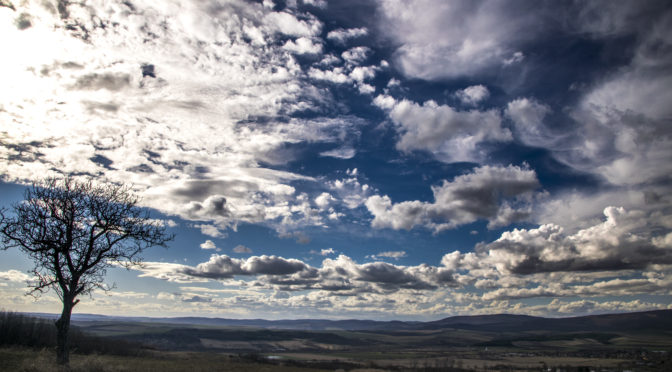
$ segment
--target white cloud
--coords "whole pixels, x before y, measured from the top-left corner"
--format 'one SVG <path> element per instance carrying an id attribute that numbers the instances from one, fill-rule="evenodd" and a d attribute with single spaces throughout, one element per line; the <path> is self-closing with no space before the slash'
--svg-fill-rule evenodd
<path id="1" fill-rule="evenodd" d="M 363 66 L 357 66 L 350 72 L 349 76 L 354 80 L 361 83 L 366 80 L 374 78 L 376 73 L 376 68 L 371 66 L 361 67 Z"/>
<path id="2" fill-rule="evenodd" d="M 596 272 L 634 270 L 643 270 L 654 264 L 667 265 L 672 264 L 672 255 L 668 245 L 657 245 L 664 222 L 657 213 L 649 215 L 641 211 L 627 211 L 622 208 L 609 207 L 604 210 L 605 221 L 577 231 L 571 234 L 566 233 L 559 225 L 547 224 L 535 229 L 516 229 L 503 233 L 500 238 L 490 243 L 477 246 L 480 267 L 491 267 L 505 275 L 512 274 L 527 275 L 537 273 L 562 272 Z M 579 291 L 577 286 L 572 293 Z"/>
<path id="3" fill-rule="evenodd" d="M 156 224 L 159 226 L 163 226 L 171 228 L 179 226 L 178 225 L 174 220 L 168 219 L 153 219 L 149 221 Z"/>
<path id="4" fill-rule="evenodd" d="M 333 248 L 329 248 L 327 249 L 321 249 L 319 253 L 320 255 L 325 256 L 332 255 L 336 253 L 334 249 Z"/>
<path id="5" fill-rule="evenodd" d="M 313 17 L 307 17 L 303 20 L 298 19 L 295 15 L 284 12 L 271 12 L 264 17 L 264 22 L 270 27 L 277 31 L 287 35 L 302 37 L 318 36 L 321 33 L 322 25 L 320 21 Z"/>
<path id="6" fill-rule="evenodd" d="M 352 147 L 340 147 L 338 148 L 321 152 L 319 156 L 326 157 L 331 157 L 341 159 L 349 159 L 353 158 L 356 154 L 356 150 Z"/>
<path id="7" fill-rule="evenodd" d="M 475 3 L 468 1 L 453 1 L 449 3 L 438 0 L 424 0 L 408 3 L 386 0 L 378 0 L 382 16 L 378 27 L 400 44 L 395 54 L 396 65 L 406 76 L 431 80 L 457 77 L 490 72 L 503 64 L 517 51 L 520 44 L 534 35 L 530 30 L 542 30 L 544 24 L 540 21 L 546 13 L 550 13 L 546 7 L 539 7 L 532 11 L 521 9 L 526 5 L 489 1 Z"/>
<path id="8" fill-rule="evenodd" d="M 512 120 L 515 125 L 515 132 L 521 141 L 527 145 L 536 146 L 551 146 L 555 137 L 544 123 L 545 116 L 551 113 L 551 108 L 547 105 L 540 103 L 533 99 L 523 98 L 519 98 L 508 103 L 505 111 L 505 115 Z"/>
<path id="9" fill-rule="evenodd" d="M 470 86 L 462 90 L 457 91 L 455 94 L 460 101 L 464 104 L 474 106 L 480 102 L 488 98 L 490 94 L 489 90 L 485 86 L 481 85 L 473 85 L 475 86 Z"/>
<path id="10" fill-rule="evenodd" d="M 326 209 L 330 204 L 336 200 L 337 199 L 334 199 L 332 195 L 326 192 L 323 192 L 323 193 L 316 197 L 315 200 L 315 204 L 321 209 Z"/>
<path id="11" fill-rule="evenodd" d="M 381 252 L 377 254 L 369 256 L 372 257 L 370 258 L 377 259 L 392 258 L 396 260 L 407 256 L 406 252 L 404 251 L 384 251 L 386 252 Z"/>
<path id="12" fill-rule="evenodd" d="M 340 67 L 337 67 L 331 70 L 322 70 L 314 68 L 310 68 L 308 72 L 308 76 L 314 79 L 319 80 L 324 80 L 339 84 L 348 83 L 352 81 L 350 77 L 346 74 L 344 69 Z"/>
<path id="13" fill-rule="evenodd" d="M 391 110 L 395 106 L 397 102 L 396 101 L 393 97 L 386 95 L 379 95 L 375 97 L 373 101 L 374 105 L 384 110 Z"/>
<path id="14" fill-rule="evenodd" d="M 322 54 L 322 44 L 318 42 L 318 44 L 309 38 L 301 37 L 295 41 L 289 40 L 284 44 L 283 48 L 291 52 L 298 54 Z"/>
<path id="15" fill-rule="evenodd" d="M 354 47 L 342 52 L 341 57 L 348 63 L 354 65 L 358 65 L 366 60 L 371 52 L 370 48 L 363 46 L 357 46 L 359 47 Z"/>
<path id="16" fill-rule="evenodd" d="M 357 86 L 358 90 L 360 93 L 361 94 L 372 95 L 376 90 L 375 86 L 369 84 L 363 83 L 358 83 Z"/>
<path id="17" fill-rule="evenodd" d="M 206 250 L 216 250 L 218 251 L 222 249 L 217 248 L 216 244 L 211 240 L 206 240 L 204 243 L 200 244 L 200 248 Z"/>
<path id="18" fill-rule="evenodd" d="M 184 274 L 184 270 L 188 268 L 188 266 L 174 263 L 158 262 L 143 262 L 140 266 L 132 268 L 141 272 L 140 277 L 154 278 L 164 280 L 171 282 L 183 283 L 202 282 L 207 282 L 207 279 L 199 278 Z"/>
<path id="19" fill-rule="evenodd" d="M 524 59 L 524 54 L 519 51 L 512 53 L 511 57 L 504 59 L 503 64 L 506 65 L 510 65 L 522 62 Z"/>
<path id="20" fill-rule="evenodd" d="M 666 72 L 672 65 L 668 54 L 653 55 L 648 51 L 651 45 L 672 45 L 672 41 L 659 30 L 672 22 L 668 20 L 658 20 L 647 34 L 631 64 L 608 78 L 587 93 L 573 114 L 581 129 L 573 142 L 574 147 L 572 152 L 566 153 L 559 152 L 559 158 L 576 168 L 598 173 L 615 185 L 631 185 L 640 184 L 659 179 L 672 172 L 671 163 L 667 161 L 672 155 L 672 134 L 666 121 L 672 114 L 669 104 L 670 93 L 666 88 L 672 81 Z"/>
<path id="21" fill-rule="evenodd" d="M 280 224 L 285 220 L 311 222 L 292 209 L 295 189 L 288 184 L 299 179 L 314 179 L 259 166 L 292 160 L 288 156 L 277 156 L 290 144 L 305 142 L 336 142 L 359 135 L 356 127 L 363 121 L 350 118 L 285 119 L 288 115 L 305 110 L 316 112 L 333 104 L 327 94 L 306 82 L 304 73 L 289 51 L 283 49 L 284 35 L 296 37 L 293 45 L 300 47 L 321 33 L 321 23 L 312 15 L 273 12 L 259 4 L 233 1 L 211 9 L 206 3 L 154 2 L 136 1 L 132 9 L 122 4 L 100 2 L 85 6 L 79 3 L 68 4 L 70 19 L 64 20 L 29 1 L 19 7 L 35 16 L 32 28 L 20 32 L 10 23 L 2 22 L 2 32 L 10 41 L 5 50 L 14 57 L 0 61 L 1 89 L 0 131 L 6 134 L 0 152 L 0 171 L 11 181 L 32 181 L 56 172 L 96 175 L 103 182 L 123 182 L 135 185 L 144 205 L 189 220 L 203 221 L 202 233 L 219 238 L 218 229 L 233 227 L 240 221 Z M 63 23 L 85 26 L 87 42 L 81 40 L 83 29 L 63 27 Z M 268 122 L 258 125 L 257 117 L 268 118 Z M 42 154 L 38 156 L 16 156 L 22 154 Z"/>
<path id="22" fill-rule="evenodd" d="M 432 186 L 434 202 L 410 201 L 393 203 L 389 197 L 376 195 L 369 197 L 366 202 L 366 207 L 374 217 L 371 225 L 375 228 L 410 229 L 419 225 L 433 230 L 437 232 L 473 222 L 479 219 L 486 219 L 490 221 L 489 227 L 505 226 L 513 222 L 526 219 L 529 215 L 528 204 L 535 196 L 535 192 L 540 186 L 534 171 L 516 166 L 500 167 L 483 166 L 476 169 L 471 173 L 456 177 L 452 182 L 444 181 L 441 186 Z M 515 209 L 510 203 L 519 204 Z"/>
<path id="23" fill-rule="evenodd" d="M 214 238 L 217 238 L 226 237 L 226 234 L 222 233 L 216 226 L 208 224 L 196 224 L 192 226 L 200 229 L 202 234 L 210 236 Z"/>
<path id="24" fill-rule="evenodd" d="M 359 180 L 357 169 L 351 170 L 353 171 L 348 170 L 347 174 L 349 177 L 326 182 L 327 187 L 338 197 L 347 208 L 352 209 L 356 208 L 362 205 L 371 194 L 373 191 L 368 184 L 362 184 Z"/>
<path id="25" fill-rule="evenodd" d="M 327 39 L 328 39 L 340 44 L 344 44 L 351 39 L 353 39 L 364 36 L 368 35 L 368 30 L 365 28 L 358 28 L 344 29 L 340 28 L 335 30 L 330 31 L 327 35 Z"/>
<path id="26" fill-rule="evenodd" d="M 397 147 L 401 151 L 425 150 L 433 153 L 439 160 L 447 162 L 472 161 L 480 161 L 487 155 L 482 148 L 483 144 L 489 142 L 506 142 L 512 139 L 510 131 L 502 126 L 500 114 L 497 110 L 479 111 L 458 111 L 447 105 L 439 105 L 432 101 L 428 101 L 421 105 L 407 100 L 394 102 L 388 114 L 400 136 Z M 393 102 L 386 96 L 379 96 L 373 101 L 377 106 L 388 108 Z"/>
<path id="27" fill-rule="evenodd" d="M 328 66 L 337 64 L 341 63 L 341 59 L 336 56 L 332 54 L 327 54 L 322 58 L 318 64 L 322 66 Z"/>
<path id="28" fill-rule="evenodd" d="M 328 4 L 329 3 L 325 0 L 302 0 L 303 3 L 307 5 L 311 5 L 318 8 L 325 9 L 327 8 Z"/>
<path id="29" fill-rule="evenodd" d="M 32 279 L 32 277 L 24 273 L 17 270 L 11 269 L 11 270 L 0 272 L 0 280 L 1 280 L 20 283 L 18 282 L 26 282 Z"/>
<path id="30" fill-rule="evenodd" d="M 400 80 L 393 78 L 388 81 L 387 86 L 389 88 L 393 87 L 397 87 L 401 85 L 401 84 Z"/>

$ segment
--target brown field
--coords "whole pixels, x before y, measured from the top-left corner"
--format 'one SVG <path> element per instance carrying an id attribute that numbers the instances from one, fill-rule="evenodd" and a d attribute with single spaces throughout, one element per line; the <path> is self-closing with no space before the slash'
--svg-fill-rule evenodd
<path id="1" fill-rule="evenodd" d="M 2 348 L 0 352 L 0 371 L 33 372 L 141 372 L 178 372 L 187 371 L 191 372 L 230 371 L 276 371 L 283 372 L 294 371 L 319 372 L 328 370 L 307 367 L 289 366 L 284 366 L 280 364 L 267 364 L 244 359 L 229 354 L 207 353 L 171 352 L 159 352 L 140 357 L 101 355 L 87 355 L 71 354 L 70 369 L 59 368 L 56 363 L 55 353 L 50 350 L 35 351 L 23 348 Z"/>

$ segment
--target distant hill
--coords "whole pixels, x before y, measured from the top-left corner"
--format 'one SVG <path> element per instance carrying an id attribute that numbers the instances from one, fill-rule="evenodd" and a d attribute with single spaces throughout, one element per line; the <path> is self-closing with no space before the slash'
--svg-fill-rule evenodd
<path id="1" fill-rule="evenodd" d="M 449 328 L 499 332 L 540 330 L 557 331 L 599 331 L 603 332 L 614 331 L 653 330 L 672 330 L 672 310 L 657 310 L 655 311 L 598 315 L 562 318 L 549 318 L 520 315 L 499 314 L 495 315 L 471 316 L 461 316 L 451 317 L 436 321 L 423 323 L 421 329 L 444 329 Z"/>
<path id="2" fill-rule="evenodd" d="M 306 319 L 288 320 L 238 319 L 191 317 L 160 318 L 107 316 L 92 314 L 73 314 L 73 323 L 96 322 L 130 322 L 159 323 L 185 325 L 201 325 L 296 330 L 325 330 L 400 331 L 458 329 L 497 332 L 508 332 L 542 330 L 553 331 L 572 331 L 583 332 L 598 331 L 602 332 L 644 330 L 672 331 L 672 310 L 658 310 L 654 311 L 561 318 L 549 318 L 520 315 L 504 314 L 469 316 L 455 316 L 435 321 L 423 322 L 361 320 L 354 319 L 344 320 Z M 58 315 L 39 313 L 29 313 L 33 316 L 56 319 Z"/>

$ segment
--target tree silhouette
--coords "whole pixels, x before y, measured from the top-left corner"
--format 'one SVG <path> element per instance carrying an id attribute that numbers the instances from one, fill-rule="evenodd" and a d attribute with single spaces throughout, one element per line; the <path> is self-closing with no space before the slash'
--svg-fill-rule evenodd
<path id="1" fill-rule="evenodd" d="M 0 210 L 0 237 L 3 249 L 16 247 L 30 256 L 35 265 L 32 271 L 37 280 L 30 284 L 32 294 L 38 295 L 53 288 L 63 303 L 62 316 L 56 321 L 57 335 L 57 363 L 67 365 L 69 361 L 68 337 L 72 310 L 79 301 L 78 296 L 91 293 L 94 289 L 110 290 L 103 282 L 107 267 L 119 265 L 129 268 L 141 262 L 140 253 L 151 246 L 163 246 L 174 237 L 166 232 L 165 227 L 159 222 L 149 218 L 149 213 L 137 205 L 139 200 L 128 186 L 111 184 L 97 185 L 90 180 L 84 182 L 68 177 L 61 180 L 50 178 L 32 185 L 25 193 L 25 200 L 12 206 L 13 215 Z"/>

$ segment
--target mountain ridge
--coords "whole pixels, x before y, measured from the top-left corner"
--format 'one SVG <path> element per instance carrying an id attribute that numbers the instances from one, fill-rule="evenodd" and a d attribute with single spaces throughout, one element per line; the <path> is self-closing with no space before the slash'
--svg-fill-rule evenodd
<path id="1" fill-rule="evenodd" d="M 180 325 L 218 326 L 297 330 L 358 330 L 362 331 L 373 330 L 423 330 L 456 329 L 499 331 L 543 330 L 596 331 L 631 330 L 643 329 L 672 330 L 672 309 L 624 313 L 616 313 L 556 318 L 550 318 L 516 314 L 468 315 L 454 316 L 432 321 L 404 321 L 394 320 L 388 321 L 353 319 L 336 320 L 322 319 L 283 319 L 277 320 L 255 319 L 239 319 L 196 317 L 149 317 L 113 316 L 94 314 L 73 314 L 73 323 L 112 322 L 128 322 L 161 323 Z M 58 315 L 42 313 L 25 313 L 29 315 L 45 318 L 56 319 Z"/>

